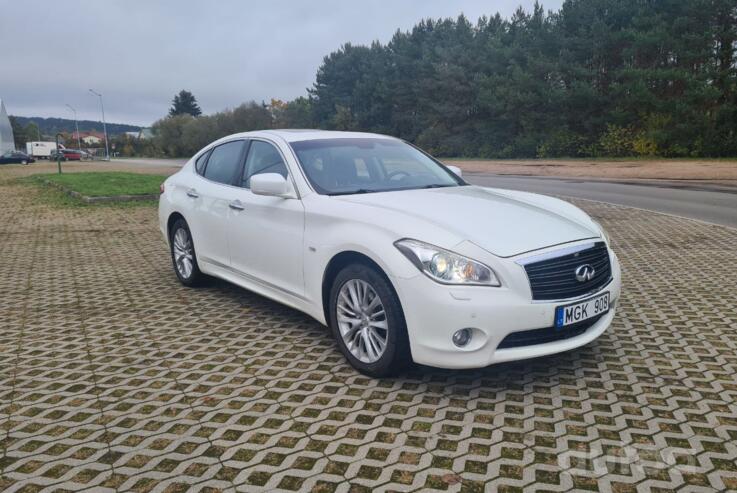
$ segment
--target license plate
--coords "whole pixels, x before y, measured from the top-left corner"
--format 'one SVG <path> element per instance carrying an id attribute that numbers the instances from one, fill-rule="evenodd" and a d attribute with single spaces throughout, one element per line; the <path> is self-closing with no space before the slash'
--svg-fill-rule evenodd
<path id="1" fill-rule="evenodd" d="M 581 322 L 593 317 L 601 315 L 609 310 L 609 291 L 590 299 L 566 306 L 560 306 L 556 308 L 555 321 L 555 326 L 557 330 L 566 326 Z"/>

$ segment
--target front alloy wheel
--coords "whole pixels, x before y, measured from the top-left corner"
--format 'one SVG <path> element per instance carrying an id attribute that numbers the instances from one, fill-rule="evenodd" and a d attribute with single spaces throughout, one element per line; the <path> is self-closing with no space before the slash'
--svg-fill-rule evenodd
<path id="1" fill-rule="evenodd" d="M 388 324 L 384 307 L 379 296 L 367 282 L 359 279 L 352 279 L 343 284 L 338 295 L 337 312 L 337 321 L 343 341 L 350 352 L 360 361 L 364 363 L 373 363 L 380 359 L 386 349 L 388 338 Z"/>
<path id="2" fill-rule="evenodd" d="M 360 263 L 345 266 L 336 276 L 333 282 L 329 300 L 329 323 L 340 350 L 353 367 L 365 374 L 374 377 L 384 377 L 398 373 L 411 363 L 409 343 L 402 307 L 396 293 L 387 276 L 375 267 Z"/>

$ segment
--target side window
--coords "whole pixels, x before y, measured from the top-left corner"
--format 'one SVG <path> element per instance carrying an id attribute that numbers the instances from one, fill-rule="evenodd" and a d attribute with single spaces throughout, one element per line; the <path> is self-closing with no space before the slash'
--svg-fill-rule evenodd
<path id="1" fill-rule="evenodd" d="M 202 175 L 204 170 L 208 155 L 209 155 L 210 151 L 208 151 L 204 153 L 195 161 L 195 168 L 197 173 L 201 175 Z"/>
<path id="2" fill-rule="evenodd" d="M 263 141 L 253 140 L 250 147 L 244 170 L 243 177 L 242 186 L 246 188 L 250 188 L 250 178 L 255 175 L 265 173 L 277 173 L 286 178 L 288 174 L 286 166 L 278 150 L 271 144 Z"/>
<path id="3" fill-rule="evenodd" d="M 226 184 L 231 184 L 240 166 L 240 158 L 245 142 L 243 141 L 233 141 L 221 145 L 213 149 L 210 154 L 204 173 L 204 177 L 213 181 Z"/>

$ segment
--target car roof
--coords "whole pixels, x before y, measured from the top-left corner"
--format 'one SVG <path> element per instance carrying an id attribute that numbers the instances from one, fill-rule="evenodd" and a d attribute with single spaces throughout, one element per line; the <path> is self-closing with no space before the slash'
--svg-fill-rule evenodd
<path id="1" fill-rule="evenodd" d="M 389 139 L 396 140 L 396 138 L 390 136 L 372 133 L 358 132 L 336 131 L 313 129 L 272 129 L 247 132 L 232 135 L 227 138 L 240 137 L 256 137 L 260 136 L 265 137 L 279 137 L 287 142 L 293 142 L 309 140 L 346 138 L 366 138 Z"/>

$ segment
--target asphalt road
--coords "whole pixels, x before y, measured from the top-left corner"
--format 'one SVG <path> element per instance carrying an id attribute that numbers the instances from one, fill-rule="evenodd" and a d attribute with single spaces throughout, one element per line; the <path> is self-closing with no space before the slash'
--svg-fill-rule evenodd
<path id="1" fill-rule="evenodd" d="M 679 182 L 654 180 L 640 181 L 604 181 L 581 178 L 557 178 L 497 175 L 482 173 L 467 173 L 463 176 L 468 182 L 483 186 L 519 190 L 550 195 L 573 197 L 617 204 L 676 215 L 722 225 L 737 227 L 737 189 L 712 183 L 706 184 L 690 181 Z"/>

